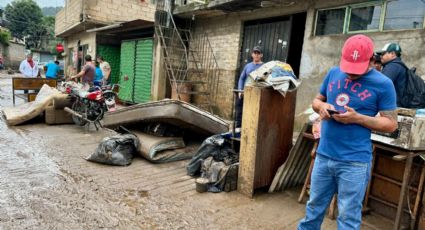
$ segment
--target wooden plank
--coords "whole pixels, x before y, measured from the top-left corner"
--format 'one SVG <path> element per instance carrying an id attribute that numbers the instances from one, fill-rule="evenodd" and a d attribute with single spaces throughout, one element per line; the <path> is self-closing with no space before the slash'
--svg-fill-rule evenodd
<path id="1" fill-rule="evenodd" d="M 53 79 L 33 78 L 12 78 L 13 91 L 14 90 L 35 90 L 39 89 L 45 84 L 46 84 L 52 87 L 56 87 L 57 85 L 57 80 Z"/>
<path id="2" fill-rule="evenodd" d="M 254 183 L 256 159 L 255 153 L 257 152 L 257 145 L 256 141 L 258 138 L 258 127 L 260 108 L 260 101 L 261 93 L 258 89 L 250 87 L 245 87 L 244 98 L 244 104 L 242 122 L 241 138 L 240 151 L 240 164 L 238 176 L 238 191 L 248 196 L 252 197 L 254 193 Z"/>
<path id="3" fill-rule="evenodd" d="M 401 186 L 401 182 L 400 184 L 396 184 L 391 182 L 387 179 L 385 179 L 381 176 L 374 174 L 373 176 L 373 180 L 371 188 L 371 194 L 374 196 L 386 201 L 394 204 L 398 204 L 400 199 Z M 414 204 L 416 193 L 415 191 L 410 190 L 409 196 L 411 204 Z"/>
<path id="4" fill-rule="evenodd" d="M 35 101 L 35 99 L 37 95 L 37 93 L 28 93 L 27 96 L 27 100 L 28 102 L 33 101 Z"/>
<path id="5" fill-rule="evenodd" d="M 407 191 L 409 179 L 410 174 L 413 160 L 413 157 L 409 157 L 406 159 L 406 163 L 403 178 L 403 182 L 401 187 L 399 200 L 395 219 L 394 230 L 398 230 L 400 227 L 402 220 L 401 221 L 402 215 L 402 210 L 404 206 L 406 197 L 409 199 L 408 195 L 409 191 Z"/>
<path id="6" fill-rule="evenodd" d="M 375 170 L 374 171 L 379 174 L 390 178 L 398 181 L 401 183 L 403 176 L 405 166 L 405 162 L 403 161 L 396 161 L 392 160 L 391 156 L 386 156 L 382 154 L 378 154 L 377 157 L 376 161 Z"/>
<path id="7" fill-rule="evenodd" d="M 284 163 L 287 158 L 292 145 L 292 137 L 294 120 L 296 92 L 289 93 L 284 97 L 276 91 L 270 88 L 250 87 L 248 85 L 245 89 L 242 128 L 238 190 L 242 193 L 251 197 L 254 193 L 255 189 L 268 186 L 271 184 L 278 168 Z"/>

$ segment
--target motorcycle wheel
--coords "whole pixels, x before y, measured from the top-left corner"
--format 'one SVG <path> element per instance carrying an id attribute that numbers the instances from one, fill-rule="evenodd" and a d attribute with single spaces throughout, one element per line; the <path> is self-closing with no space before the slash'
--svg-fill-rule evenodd
<path id="1" fill-rule="evenodd" d="M 86 106 L 81 101 L 77 100 L 72 105 L 72 110 L 80 114 L 85 114 L 86 110 Z M 80 126 L 84 126 L 87 122 L 86 120 L 80 118 L 80 117 L 73 115 L 72 114 L 72 119 L 75 124 Z"/>
<path id="2" fill-rule="evenodd" d="M 91 109 L 95 109 L 96 111 L 97 112 L 92 115 L 93 116 L 87 116 L 88 120 L 95 122 L 95 121 L 99 121 L 103 118 L 104 114 L 104 109 L 101 105 L 101 103 L 98 107 L 97 105 L 96 108 L 94 108 L 91 106 L 90 105 L 89 110 Z"/>

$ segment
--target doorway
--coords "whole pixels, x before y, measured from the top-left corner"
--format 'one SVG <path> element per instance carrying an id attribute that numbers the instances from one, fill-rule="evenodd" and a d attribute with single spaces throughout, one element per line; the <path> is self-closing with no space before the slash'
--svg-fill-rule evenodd
<path id="1" fill-rule="evenodd" d="M 252 61 L 251 54 L 252 48 L 255 46 L 260 46 L 263 51 L 263 62 L 278 60 L 290 64 L 298 78 L 303 43 L 306 18 L 306 12 L 302 12 L 294 15 L 272 18 L 249 21 L 245 21 L 242 37 L 243 39 L 240 56 L 240 70 L 248 63 Z M 235 82 L 237 86 L 240 71 L 239 71 Z"/>

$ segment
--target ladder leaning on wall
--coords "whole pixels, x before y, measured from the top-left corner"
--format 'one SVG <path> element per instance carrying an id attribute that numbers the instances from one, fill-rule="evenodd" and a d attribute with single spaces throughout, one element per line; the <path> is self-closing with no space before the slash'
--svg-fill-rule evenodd
<path id="1" fill-rule="evenodd" d="M 179 100 L 188 95 L 193 95 L 197 106 L 212 113 L 215 106 L 220 73 L 217 62 L 207 35 L 205 33 L 193 36 L 190 29 L 179 29 L 176 24 L 172 15 L 172 5 L 170 0 L 157 0 L 155 16 L 155 31 L 156 37 L 160 43 L 162 54 L 162 59 L 166 72 L 168 78 L 173 89 L 176 93 Z"/>

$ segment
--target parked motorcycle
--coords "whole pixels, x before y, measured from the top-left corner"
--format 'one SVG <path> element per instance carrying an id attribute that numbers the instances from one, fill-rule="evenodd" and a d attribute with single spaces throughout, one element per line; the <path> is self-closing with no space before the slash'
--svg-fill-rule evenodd
<path id="1" fill-rule="evenodd" d="M 116 105 L 115 100 L 116 94 L 113 90 L 115 86 L 106 86 L 98 87 L 98 86 L 90 88 L 88 91 L 81 89 L 81 87 L 76 87 L 71 85 L 66 87 L 66 91 L 71 98 L 72 105 L 71 108 L 66 107 L 64 111 L 71 113 L 73 121 L 76 125 L 83 126 L 89 123 L 93 123 L 97 129 L 97 124 L 100 125 L 100 121 L 103 117 L 105 112 L 109 111 L 113 111 L 116 109 Z"/>

